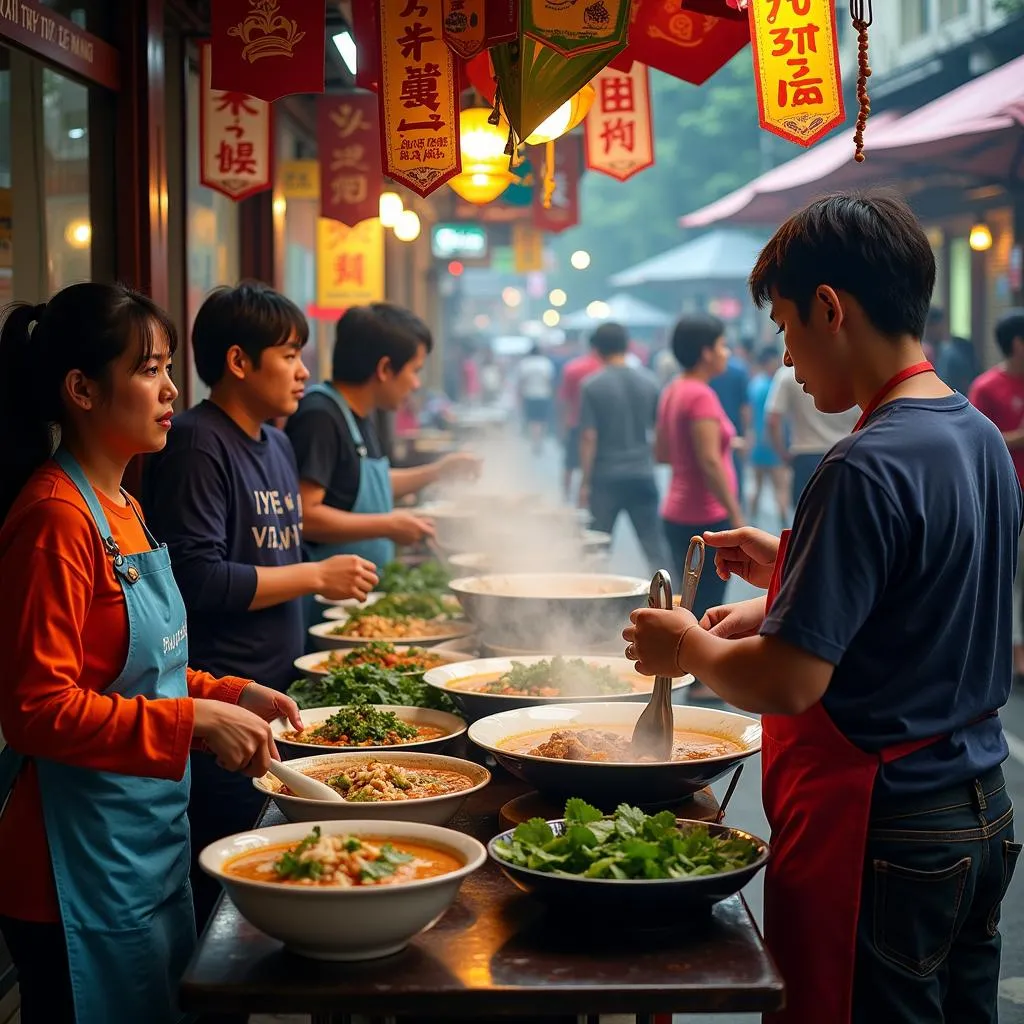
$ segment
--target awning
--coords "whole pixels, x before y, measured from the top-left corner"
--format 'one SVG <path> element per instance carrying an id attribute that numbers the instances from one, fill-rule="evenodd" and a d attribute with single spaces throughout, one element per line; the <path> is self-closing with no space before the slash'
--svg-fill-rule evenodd
<path id="1" fill-rule="evenodd" d="M 599 318 L 592 317 L 584 309 L 563 316 L 557 325 L 564 330 L 585 330 L 593 328 L 604 322 L 616 322 L 628 328 L 665 328 L 672 322 L 672 316 L 664 311 L 626 294 L 615 294 L 607 302 L 610 311 L 607 317 Z"/>
<path id="2" fill-rule="evenodd" d="M 766 239 L 746 231 L 723 228 L 707 232 L 692 240 L 641 262 L 611 277 L 610 282 L 613 287 L 632 287 L 654 283 L 698 283 L 746 280 Z"/>
<path id="3" fill-rule="evenodd" d="M 820 193 L 834 189 L 864 187 L 912 174 L 926 176 L 938 170 L 1003 181 L 1019 180 L 1024 173 L 1024 55 L 973 80 L 901 118 L 889 110 L 870 119 L 867 134 L 867 160 L 861 164 L 854 162 L 852 136 L 849 128 L 715 202 L 680 218 L 681 227 L 703 227 L 718 222 L 771 224 L 779 222 Z M 930 166 L 941 160 L 941 168 Z"/>

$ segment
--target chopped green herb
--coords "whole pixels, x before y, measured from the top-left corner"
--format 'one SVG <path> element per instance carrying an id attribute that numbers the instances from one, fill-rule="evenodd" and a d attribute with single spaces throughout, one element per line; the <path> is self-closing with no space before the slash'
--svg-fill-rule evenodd
<path id="1" fill-rule="evenodd" d="M 335 668 L 327 676 L 312 680 L 303 679 L 296 682 L 289 688 L 288 693 L 302 709 L 367 703 L 368 704 L 414 706 L 454 712 L 455 706 L 443 692 L 425 684 L 420 677 L 402 676 L 393 671 L 370 665 Z"/>
<path id="2" fill-rule="evenodd" d="M 368 704 L 361 704 L 342 708 L 314 730 L 320 738 L 335 741 L 342 740 L 354 745 L 370 742 L 383 743 L 395 736 L 402 740 L 414 739 L 417 735 L 416 727 L 399 719 L 394 712 L 380 710 Z"/>
<path id="3" fill-rule="evenodd" d="M 319 842 L 321 835 L 320 826 L 315 826 L 310 834 L 305 837 L 293 848 L 284 852 L 280 858 L 273 865 L 276 874 L 283 879 L 309 879 L 316 880 L 322 874 L 323 866 L 319 861 L 313 860 L 304 861 L 300 859 L 301 854 L 313 847 Z"/>

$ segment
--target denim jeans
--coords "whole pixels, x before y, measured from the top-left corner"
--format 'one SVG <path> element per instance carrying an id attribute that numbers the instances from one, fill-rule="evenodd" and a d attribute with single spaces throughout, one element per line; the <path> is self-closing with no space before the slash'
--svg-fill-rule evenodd
<path id="1" fill-rule="evenodd" d="M 690 542 L 693 536 L 702 536 L 705 531 L 718 531 L 728 529 L 731 525 L 728 519 L 719 521 L 684 524 L 663 520 L 664 529 L 671 553 L 672 561 L 671 569 L 674 582 L 680 581 Z M 709 608 L 723 604 L 727 583 L 719 577 L 714 567 L 714 551 L 708 548 L 704 568 L 697 589 L 692 610 L 698 621 Z"/>
<path id="2" fill-rule="evenodd" d="M 873 807 L 865 859 L 860 919 L 858 925 L 852 1020 L 854 1024 L 996 1024 L 1001 942 L 998 927 L 1000 908 L 1022 845 L 1013 841 L 1013 811 L 1001 770 L 996 768 L 979 779 L 933 794 L 899 800 Z"/>
<path id="3" fill-rule="evenodd" d="M 612 533 L 619 514 L 623 511 L 629 516 L 647 561 L 651 575 L 659 569 L 668 568 L 669 553 L 665 542 L 658 510 L 659 497 L 653 474 L 650 478 L 618 480 L 603 480 L 597 477 L 592 481 L 590 495 L 590 509 L 593 530 Z"/>

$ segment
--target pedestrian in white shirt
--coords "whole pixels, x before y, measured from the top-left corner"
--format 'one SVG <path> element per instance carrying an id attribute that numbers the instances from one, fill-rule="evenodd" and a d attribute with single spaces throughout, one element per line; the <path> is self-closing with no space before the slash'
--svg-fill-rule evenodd
<path id="1" fill-rule="evenodd" d="M 534 454 L 540 454 L 544 439 L 551 423 L 556 372 L 554 364 L 550 358 L 542 353 L 536 343 L 529 353 L 520 361 L 518 369 L 518 387 L 524 419 L 527 425 Z"/>

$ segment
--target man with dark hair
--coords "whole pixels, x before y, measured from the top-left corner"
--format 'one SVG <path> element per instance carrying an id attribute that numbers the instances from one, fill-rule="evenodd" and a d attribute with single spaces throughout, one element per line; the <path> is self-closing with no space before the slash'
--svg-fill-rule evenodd
<path id="1" fill-rule="evenodd" d="M 1019 482 L 1024 486 L 1024 308 L 1014 308 L 1006 312 L 998 321 L 995 331 L 996 341 L 1005 361 L 980 375 L 974 382 L 969 392 L 969 400 L 1000 429 L 1011 455 Z M 1013 632 L 1014 654 L 1014 673 L 1019 682 L 1024 677 L 1024 545 L 1019 552 L 1014 587 Z"/>
<path id="2" fill-rule="evenodd" d="M 445 477 L 476 474 L 480 460 L 468 453 L 453 453 L 430 465 L 408 469 L 392 469 L 382 448 L 372 415 L 378 410 L 395 411 L 420 384 L 419 374 L 434 343 L 426 323 L 409 311 L 385 302 L 348 309 L 337 323 L 331 382 L 311 387 L 285 428 L 294 448 L 298 464 L 306 540 L 311 557 L 319 560 L 339 553 L 358 554 L 381 568 L 394 558 L 395 544 L 414 544 L 434 534 L 431 522 L 419 515 L 394 509 L 394 500 L 414 493 Z"/>
<path id="3" fill-rule="evenodd" d="M 301 598 L 319 591 L 337 599 L 366 597 L 378 580 L 371 564 L 352 555 L 320 563 L 303 561 L 301 541 L 302 517 L 295 460 L 286 436 L 266 421 L 294 413 L 309 375 L 299 354 L 309 334 L 304 316 L 289 299 L 258 282 L 244 282 L 238 286 L 218 288 L 207 297 L 194 320 L 192 343 L 197 372 L 211 391 L 209 399 L 176 417 L 166 447 L 149 461 L 144 476 L 144 507 L 153 533 L 169 546 L 174 574 L 187 608 L 190 663 L 213 673 L 251 676 L 282 692 L 295 678 L 293 662 L 306 647 Z M 245 777 L 219 769 L 210 753 L 192 754 L 193 783 L 189 811 L 194 853 L 218 838 L 254 826 L 262 800 Z M 197 920 L 201 926 L 219 894 L 219 886 L 193 864 L 192 881 Z"/>
<path id="4" fill-rule="evenodd" d="M 766 597 L 710 610 L 699 623 L 686 611 L 638 610 L 624 636 L 642 674 L 675 676 L 691 671 L 729 703 L 763 716 L 763 801 L 772 832 L 772 857 L 765 880 L 765 939 L 787 983 L 786 1010 L 771 1020 L 796 1024 L 884 1021 L 888 1024 L 994 1020 L 1000 962 L 999 910 L 1016 858 L 1011 805 L 1000 765 L 1009 753 L 997 712 L 1009 697 L 1012 674 L 1011 622 L 1013 576 L 1022 516 L 1021 490 L 1003 439 L 994 425 L 940 380 L 923 356 L 921 341 L 935 278 L 935 261 L 923 230 L 900 197 L 883 192 L 833 195 L 817 201 L 785 223 L 762 252 L 751 276 L 751 293 L 785 334 L 786 361 L 822 411 L 863 410 L 853 433 L 832 448 L 801 497 L 792 532 L 780 540 L 750 527 L 705 536 L 716 552 L 716 570 L 769 589 Z"/>
<path id="5" fill-rule="evenodd" d="M 603 368 L 582 382 L 580 422 L 580 463 L 582 474 L 579 497 L 579 506 L 590 509 L 594 530 L 612 533 L 620 512 L 625 512 L 630 518 L 652 573 L 667 565 L 668 556 L 658 512 L 658 493 L 655 479 L 652 441 L 659 391 L 656 380 L 648 371 L 627 366 L 628 334 L 618 323 L 604 323 L 592 334 L 591 345 Z"/>

